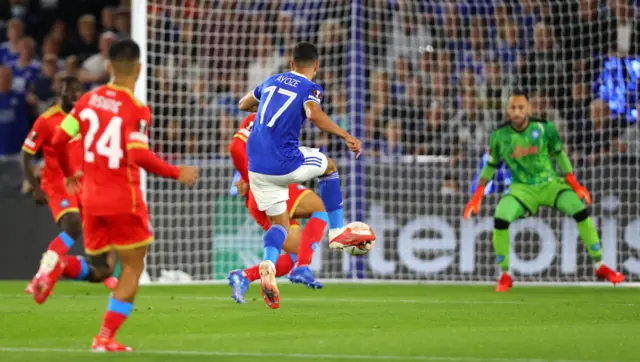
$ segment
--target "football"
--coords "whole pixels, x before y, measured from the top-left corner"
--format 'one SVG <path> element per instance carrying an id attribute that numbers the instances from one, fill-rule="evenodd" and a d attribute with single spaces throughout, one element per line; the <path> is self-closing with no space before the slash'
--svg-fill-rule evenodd
<path id="1" fill-rule="evenodd" d="M 352 232 L 361 234 L 372 235 L 374 236 L 374 239 L 371 241 L 352 246 L 348 246 L 343 248 L 344 251 L 349 254 L 355 256 L 361 256 L 366 254 L 375 247 L 375 235 L 373 231 L 370 226 L 362 222 L 352 222 L 345 227 L 350 228 Z"/>

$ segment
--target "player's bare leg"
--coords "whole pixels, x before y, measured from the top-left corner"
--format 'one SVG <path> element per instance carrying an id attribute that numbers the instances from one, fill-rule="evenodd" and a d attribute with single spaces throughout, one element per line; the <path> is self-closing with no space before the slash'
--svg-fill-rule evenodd
<path id="1" fill-rule="evenodd" d="M 294 219 L 303 218 L 308 219 L 303 231 L 297 254 L 296 266 L 291 271 L 289 278 L 291 282 L 303 284 L 312 289 L 319 289 L 323 287 L 323 284 L 316 280 L 309 266 L 312 260 L 313 253 L 320 243 L 324 235 L 329 219 L 321 198 L 313 192 L 308 192 L 303 195 L 295 210 L 294 215 Z"/>
<path id="2" fill-rule="evenodd" d="M 343 198 L 336 161 L 328 157 L 328 166 L 323 176 L 318 178 L 320 196 L 327 211 L 329 224 L 329 244 L 330 248 L 340 250 L 346 246 L 356 245 L 362 243 L 374 240 L 375 236 L 368 233 L 360 233 L 356 230 L 352 230 L 344 226 L 343 213 Z"/>
<path id="3" fill-rule="evenodd" d="M 116 342 L 114 338 L 118 330 L 133 310 L 133 303 L 139 287 L 139 279 L 144 269 L 144 258 L 147 252 L 148 246 L 143 246 L 129 250 L 118 250 L 117 255 L 121 263 L 122 268 L 119 281 L 109 301 L 108 307 L 104 315 L 103 323 L 99 335 L 94 338 L 92 346 L 92 350 L 96 352 L 126 352 L 133 351 L 133 349 Z"/>
<path id="4" fill-rule="evenodd" d="M 276 277 L 280 277 L 288 274 L 292 270 L 297 259 L 296 254 L 299 248 L 302 232 L 299 225 L 291 225 L 289 229 L 288 235 L 283 245 L 283 249 L 286 253 L 280 255 L 275 263 Z M 238 304 L 246 304 L 245 296 L 251 282 L 261 279 L 260 272 L 260 265 L 258 264 L 247 268 L 243 270 L 235 270 L 229 273 L 228 277 L 229 283 L 232 289 L 232 297 Z"/>
<path id="5" fill-rule="evenodd" d="M 286 203 L 282 202 L 273 206 L 266 211 L 271 225 L 270 229 L 264 234 L 264 261 L 260 263 L 259 269 L 260 273 L 262 294 L 265 301 L 268 306 L 273 309 L 277 309 L 280 304 L 280 299 L 279 292 L 276 281 L 276 263 L 279 258 L 282 247 L 288 235 L 289 225 L 289 216 L 286 210 Z"/>

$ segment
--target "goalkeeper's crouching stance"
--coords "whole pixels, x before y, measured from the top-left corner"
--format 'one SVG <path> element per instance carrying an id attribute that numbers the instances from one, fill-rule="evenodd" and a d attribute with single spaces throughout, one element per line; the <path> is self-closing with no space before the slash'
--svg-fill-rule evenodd
<path id="1" fill-rule="evenodd" d="M 501 162 L 506 163 L 512 174 L 512 184 L 498 203 L 495 214 L 493 236 L 492 240 L 497 261 L 502 271 L 496 290 L 500 292 L 508 291 L 512 285 L 512 278 L 509 272 L 510 241 L 509 232 L 509 225 L 519 218 L 535 214 L 539 206 L 553 207 L 576 220 L 580 236 L 583 241 L 595 265 L 595 275 L 614 284 L 624 281 L 624 276 L 608 267 L 602 263 L 602 247 L 594 224 L 581 200 L 591 203 L 591 198 L 587 189 L 576 180 L 571 164 L 563 148 L 562 142 L 555 126 L 552 122 L 536 119 L 529 116 L 529 104 L 527 95 L 523 92 L 514 92 L 509 99 L 507 113 L 509 121 L 494 131 L 490 137 L 489 160 L 482 170 L 478 186 L 472 198 L 465 208 L 464 216 L 467 220 L 471 214 L 478 212 L 487 182 L 492 179 Z M 552 157 L 554 158 L 564 176 L 564 180 L 556 173 Z"/>

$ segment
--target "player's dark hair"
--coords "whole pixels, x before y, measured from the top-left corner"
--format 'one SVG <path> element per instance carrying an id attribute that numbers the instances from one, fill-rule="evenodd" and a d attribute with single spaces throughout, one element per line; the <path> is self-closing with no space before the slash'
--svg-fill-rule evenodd
<path id="1" fill-rule="evenodd" d="M 140 49 L 137 43 L 131 39 L 127 38 L 128 39 L 124 39 L 116 41 L 112 44 L 109 50 L 108 57 L 111 62 L 125 62 L 129 63 L 138 61 L 140 58 Z"/>
<path id="2" fill-rule="evenodd" d="M 315 62 L 319 57 L 317 48 L 311 43 L 306 41 L 303 41 L 296 44 L 293 50 L 293 60 L 294 64 L 299 65 L 306 65 Z"/>
<path id="3" fill-rule="evenodd" d="M 521 89 L 517 89 L 511 92 L 511 97 L 518 96 L 526 97 L 525 98 L 528 102 L 529 100 L 529 94 L 525 91 Z"/>

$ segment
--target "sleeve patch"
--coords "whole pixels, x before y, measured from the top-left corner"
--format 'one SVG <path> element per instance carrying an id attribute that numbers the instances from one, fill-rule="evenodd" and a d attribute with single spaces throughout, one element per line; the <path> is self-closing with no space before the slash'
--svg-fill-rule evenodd
<path id="1" fill-rule="evenodd" d="M 317 90 L 313 90 L 312 95 L 312 96 L 320 101 L 322 100 L 323 96 L 322 92 L 316 89 Z"/>
<path id="2" fill-rule="evenodd" d="M 36 147 L 37 132 L 36 131 L 32 131 L 25 140 L 24 144 L 29 147 L 32 148 Z"/>

